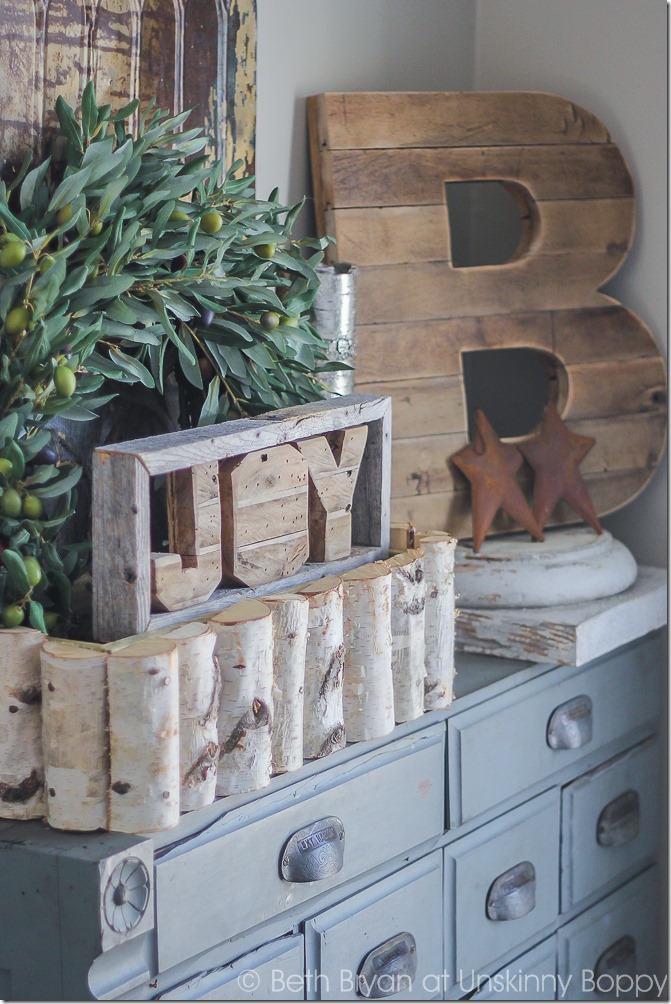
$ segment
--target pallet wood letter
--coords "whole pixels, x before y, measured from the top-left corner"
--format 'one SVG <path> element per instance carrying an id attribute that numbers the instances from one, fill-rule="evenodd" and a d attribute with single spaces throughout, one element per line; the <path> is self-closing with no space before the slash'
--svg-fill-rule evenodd
<path id="1" fill-rule="evenodd" d="M 43 816 L 46 810 L 42 745 L 40 662 L 39 652 L 44 635 L 27 627 L 2 630 L 0 646 L 0 817 L 21 820 Z"/>
<path id="2" fill-rule="evenodd" d="M 326 436 L 316 436 L 296 442 L 296 447 L 307 461 L 309 468 L 309 530 L 310 544 L 309 559 L 314 562 L 331 561 L 348 555 L 351 548 L 352 504 L 359 468 L 367 440 L 368 430 L 366 426 L 360 426 Z"/>
<path id="3" fill-rule="evenodd" d="M 48 637 L 41 648 L 42 713 L 45 784 L 47 795 L 47 823 L 56 829 L 86 831 L 106 829 L 108 825 L 108 798 L 110 763 L 108 729 L 106 653 L 91 646 L 86 647 Z"/>
<path id="4" fill-rule="evenodd" d="M 289 444 L 249 453 L 245 456 L 222 462 L 219 476 L 224 517 L 222 549 L 225 573 L 247 586 L 254 586 L 287 576 L 298 570 L 307 561 L 309 549 L 308 528 L 308 466 L 299 452 Z"/>
<path id="5" fill-rule="evenodd" d="M 93 639 L 102 643 L 174 626 L 188 619 L 206 618 L 244 598 L 278 590 L 295 591 L 312 579 L 386 557 L 389 544 L 391 406 L 388 398 L 356 394 L 276 411 L 267 415 L 101 447 L 93 454 Z M 308 557 L 309 464 L 295 444 L 324 436 L 343 440 L 336 458 L 330 448 L 324 486 L 344 476 L 351 492 L 351 541 L 344 556 L 320 568 L 316 563 L 304 565 Z M 171 555 L 151 553 L 151 478 L 168 475 Z M 222 559 L 226 582 L 209 595 L 219 572 L 214 544 L 218 532 L 215 478 L 220 484 Z"/>
<path id="6" fill-rule="evenodd" d="M 182 609 L 210 597 L 222 580 L 221 527 L 221 512 L 218 467 L 216 462 L 175 471 L 167 477 L 169 553 L 151 553 L 152 601 L 155 608 L 169 611 Z"/>
<path id="7" fill-rule="evenodd" d="M 664 362 L 652 334 L 640 318 L 599 289 L 621 266 L 632 243 L 635 205 L 631 173 L 606 127 L 591 112 L 560 96 L 538 92 L 326 93 L 307 99 L 318 232 L 337 238 L 327 252 L 332 259 L 357 263 L 357 359 L 355 386 L 361 392 L 391 394 L 394 408 L 392 520 L 448 530 L 459 538 L 472 533 L 468 483 L 449 459 L 469 442 L 463 356 L 471 351 L 525 348 L 538 352 L 551 370 L 549 392 L 570 432 L 597 439 L 581 471 L 598 515 L 616 511 L 637 496 L 653 476 L 664 449 L 666 429 L 666 380 Z M 454 267 L 444 185 L 472 181 L 501 183 L 519 208 L 522 237 L 510 261 L 497 265 Z M 561 502 L 551 515 L 550 525 L 576 522 L 575 511 Z M 493 532 L 509 532 L 516 524 L 501 514 L 493 523 Z"/>

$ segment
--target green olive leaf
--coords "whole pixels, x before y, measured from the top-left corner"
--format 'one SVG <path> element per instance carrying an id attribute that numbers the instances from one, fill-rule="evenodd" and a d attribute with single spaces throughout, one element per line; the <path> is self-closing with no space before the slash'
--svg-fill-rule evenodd
<path id="1" fill-rule="evenodd" d="M 31 587 L 24 563 L 20 555 L 15 551 L 7 547 L 2 554 L 2 561 L 5 567 L 8 571 L 11 582 L 19 596 L 23 596 L 27 594 L 31 591 Z"/>

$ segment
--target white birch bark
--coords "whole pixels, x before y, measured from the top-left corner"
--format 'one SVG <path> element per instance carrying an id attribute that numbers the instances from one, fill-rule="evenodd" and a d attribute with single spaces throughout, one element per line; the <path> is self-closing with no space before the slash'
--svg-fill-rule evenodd
<path id="1" fill-rule="evenodd" d="M 438 531 L 428 534 L 418 534 L 417 544 L 424 553 L 425 597 L 425 664 L 426 668 L 425 691 L 425 711 L 448 709 L 453 701 L 455 612 L 454 607 L 454 557 L 457 540 L 446 532 Z"/>
<path id="2" fill-rule="evenodd" d="M 108 828 L 108 793 L 110 778 L 110 765 L 107 710 L 106 653 L 101 650 L 55 639 L 46 638 L 41 649 L 42 729 L 47 799 L 47 821 L 54 829 L 90 831 Z"/>
<path id="3" fill-rule="evenodd" d="M 160 635 L 176 645 L 178 661 L 179 691 L 180 803 L 180 810 L 185 813 L 214 802 L 219 757 L 218 718 L 221 690 L 220 673 L 213 653 L 217 635 L 205 624 L 193 621 L 182 625 Z"/>
<path id="4" fill-rule="evenodd" d="M 361 566 L 343 574 L 344 596 L 344 660 L 343 705 L 345 729 L 348 741 L 363 741 L 386 735 L 394 729 L 394 702 L 391 658 L 392 652 L 391 625 L 391 571 L 381 562 Z"/>
<path id="5" fill-rule="evenodd" d="M 394 692 L 394 717 L 399 723 L 416 719 L 424 713 L 425 648 L 425 584 L 422 551 L 410 549 L 388 559 L 383 563 L 391 570 L 391 621 L 392 643 L 392 672 Z"/>
<path id="6" fill-rule="evenodd" d="M 235 604 L 218 613 L 208 623 L 217 636 L 215 653 L 220 668 L 222 687 L 218 729 L 220 750 L 215 794 L 222 796 L 258 790 L 268 785 L 271 774 L 272 751 L 271 740 L 272 714 L 273 642 L 271 607 L 259 600 L 249 599 Z"/>
<path id="7" fill-rule="evenodd" d="M 174 826 L 179 821 L 179 727 L 178 661 L 175 643 L 156 637 L 145 637 L 111 654 L 107 658 L 110 756 L 109 826 L 111 830 L 134 833 L 157 832 Z"/>
<path id="8" fill-rule="evenodd" d="M 273 628 L 272 752 L 273 772 L 281 773 L 297 769 L 303 765 L 303 735 L 304 693 L 309 601 L 305 596 L 295 593 L 276 593 L 262 599 L 272 610 Z"/>
<path id="9" fill-rule="evenodd" d="M 306 649 L 304 704 L 304 758 L 313 759 L 327 755 L 345 746 L 342 685 L 344 652 L 343 635 L 343 583 L 338 576 L 330 575 L 314 581 L 299 591 L 308 598 L 308 635 Z"/>
<path id="10" fill-rule="evenodd" d="M 0 630 L 0 817 L 19 820 L 41 817 L 46 811 L 42 746 L 40 663 L 39 651 L 44 637 L 40 632 L 26 627 Z"/>

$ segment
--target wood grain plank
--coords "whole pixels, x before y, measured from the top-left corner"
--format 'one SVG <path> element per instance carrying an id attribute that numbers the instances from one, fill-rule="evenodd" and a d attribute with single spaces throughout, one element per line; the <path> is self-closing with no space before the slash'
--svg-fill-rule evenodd
<path id="1" fill-rule="evenodd" d="M 450 461 L 451 457 L 469 443 L 466 431 L 449 434 L 443 433 L 394 441 L 392 448 L 392 497 L 400 497 L 468 489 L 469 483 L 461 471 Z"/>
<path id="2" fill-rule="evenodd" d="M 604 417 L 643 412 L 666 416 L 667 405 L 665 368 L 662 358 L 643 358 L 626 361 L 580 364 L 566 367 L 568 379 L 568 396 L 561 416 L 565 420 L 594 417 Z"/>
<path id="3" fill-rule="evenodd" d="M 41 59 L 45 9 L 41 4 L 27 3 L 23 0 L 0 0 L 0 22 L 2 26 L 3 54 L 0 76 L 0 171 L 6 161 L 20 163 L 27 151 L 38 147 L 41 134 L 41 109 L 43 78 L 43 68 Z"/>
<path id="4" fill-rule="evenodd" d="M 570 421 L 565 422 L 570 431 L 576 434 L 595 438 L 595 445 L 581 464 L 580 469 L 582 475 L 639 469 L 653 471 L 658 464 L 666 439 L 666 416 L 654 413 L 640 413 L 626 415 Z"/>
<path id="5" fill-rule="evenodd" d="M 416 380 L 398 381 L 382 384 L 373 383 L 360 385 L 362 392 L 373 393 L 382 386 L 392 399 L 393 415 L 393 440 L 397 440 L 432 434 L 439 430 L 449 433 L 463 432 L 468 428 L 463 393 L 459 393 L 462 383 L 460 376 L 452 376 Z"/>
<path id="6" fill-rule="evenodd" d="M 93 455 L 93 531 L 92 567 L 93 589 L 93 636 L 96 641 L 105 642 L 142 632 L 148 626 L 151 597 L 149 475 L 138 459 L 132 456 L 96 450 Z"/>
<path id="7" fill-rule="evenodd" d="M 165 4 L 165 0 L 145 0 L 141 17 L 141 47 L 139 89 L 139 96 L 143 108 L 153 96 L 158 107 L 170 110 L 174 113 L 181 107 L 182 83 L 182 54 L 183 38 L 182 34 L 183 20 L 177 20 L 177 9 L 174 3 Z"/>
<path id="8" fill-rule="evenodd" d="M 326 93 L 312 98 L 319 110 L 319 141 L 334 149 L 360 148 L 468 146 L 502 144 L 511 145 L 584 143 L 607 143 L 610 138 L 605 126 L 588 110 L 559 96 L 541 92 L 473 92 L 376 92 Z"/>
<path id="9" fill-rule="evenodd" d="M 653 335 L 643 321 L 626 307 L 614 301 L 602 307 L 589 309 L 559 310 L 552 314 L 554 351 L 564 364 L 599 362 L 607 358 L 614 360 L 625 360 L 646 357 L 659 357 L 659 351 Z"/>
<path id="10" fill-rule="evenodd" d="M 461 316 L 453 318 L 405 323 L 362 324 L 357 326 L 357 348 L 355 382 L 357 387 L 373 381 L 391 381 L 410 378 L 456 375 L 462 371 L 461 352 L 488 348 L 527 347 L 552 354 L 553 346 L 552 315 L 548 312 L 528 313 L 494 314 L 487 316 Z"/>
<path id="11" fill-rule="evenodd" d="M 131 0 L 99 0 L 93 31 L 91 54 L 91 71 L 96 80 L 96 99 L 99 105 L 109 103 L 116 109 L 127 103 L 129 99 L 137 96 L 139 84 L 140 33 L 139 10 Z"/>
<path id="12" fill-rule="evenodd" d="M 442 200 L 444 182 L 495 180 L 517 182 L 527 189 L 534 201 L 567 199 L 630 198 L 633 192 L 631 175 L 618 147 L 612 144 L 563 147 L 544 146 L 444 149 L 337 150 L 330 153 L 332 186 L 329 190 L 322 177 L 323 195 L 329 209 L 439 204 Z"/>
<path id="13" fill-rule="evenodd" d="M 60 95 L 71 106 L 78 105 L 90 62 L 88 40 L 93 29 L 92 18 L 92 8 L 88 5 L 80 4 L 75 0 L 52 0 L 47 9 L 45 34 L 43 108 L 37 111 L 41 116 L 44 129 L 48 132 L 58 131 L 59 127 L 55 107 L 56 100 Z"/>
<path id="14" fill-rule="evenodd" d="M 360 324 L 431 320 L 463 316 L 468 303 L 472 316 L 519 311 L 521 306 L 527 311 L 537 310 L 541 311 L 571 307 L 601 307 L 613 302 L 596 291 L 592 276 L 601 274 L 602 258 L 597 254 L 567 255 L 548 255 L 528 257 L 502 265 L 455 269 L 445 263 L 411 264 L 361 268 L 357 278 L 357 319 Z"/>

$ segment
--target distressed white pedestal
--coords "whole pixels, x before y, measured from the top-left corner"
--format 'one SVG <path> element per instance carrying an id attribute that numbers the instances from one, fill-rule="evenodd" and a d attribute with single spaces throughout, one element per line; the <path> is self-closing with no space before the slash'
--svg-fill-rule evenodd
<path id="1" fill-rule="evenodd" d="M 549 607 L 503 607 L 476 609 L 463 607 L 461 597 L 457 598 L 456 650 L 519 659 L 579 666 L 664 625 L 667 619 L 667 577 L 664 569 L 639 567 L 637 579 L 632 586 L 617 595 L 602 599 Z M 459 578 L 457 574 L 456 587 L 459 594 Z"/>

